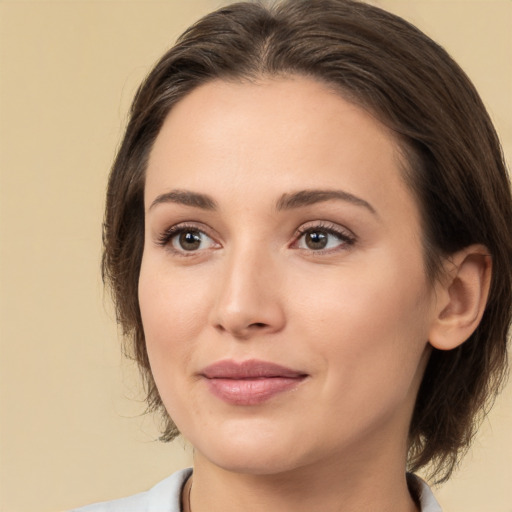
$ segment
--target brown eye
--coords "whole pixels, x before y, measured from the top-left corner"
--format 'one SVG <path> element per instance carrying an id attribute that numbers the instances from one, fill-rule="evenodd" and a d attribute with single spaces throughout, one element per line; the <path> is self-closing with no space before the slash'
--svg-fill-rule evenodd
<path id="1" fill-rule="evenodd" d="M 335 228 L 319 226 L 314 226 L 310 228 L 303 230 L 300 236 L 296 242 L 295 247 L 300 249 L 314 251 L 333 250 L 345 248 L 354 244 L 355 240 L 354 236 L 341 230 L 341 228 Z"/>
<path id="2" fill-rule="evenodd" d="M 179 236 L 178 239 L 179 247 L 185 250 L 190 251 L 196 250 L 200 247 L 201 243 L 201 234 L 197 231 L 190 231 L 186 232 L 182 232 Z"/>
<path id="3" fill-rule="evenodd" d="M 328 242 L 328 238 L 329 234 L 323 231 L 317 230 L 313 231 L 310 231 L 304 234 L 304 242 L 309 249 L 315 250 L 319 250 L 323 249 L 327 246 Z"/>
<path id="4" fill-rule="evenodd" d="M 171 242 L 173 248 L 178 251 L 191 252 L 210 248 L 214 244 L 213 240 L 200 230 L 190 229 L 184 229 L 177 233 L 172 237 Z"/>

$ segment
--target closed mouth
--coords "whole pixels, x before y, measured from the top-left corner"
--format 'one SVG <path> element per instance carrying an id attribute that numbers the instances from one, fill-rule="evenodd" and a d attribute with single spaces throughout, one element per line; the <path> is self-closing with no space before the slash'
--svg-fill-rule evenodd
<path id="1" fill-rule="evenodd" d="M 281 393 L 295 388 L 308 377 L 307 373 L 302 372 L 273 363 L 257 360 L 249 360 L 241 362 L 230 360 L 222 360 L 207 367 L 200 372 L 201 376 L 206 379 L 210 390 L 213 394 L 225 402 L 235 405 L 253 405 L 260 404 Z"/>

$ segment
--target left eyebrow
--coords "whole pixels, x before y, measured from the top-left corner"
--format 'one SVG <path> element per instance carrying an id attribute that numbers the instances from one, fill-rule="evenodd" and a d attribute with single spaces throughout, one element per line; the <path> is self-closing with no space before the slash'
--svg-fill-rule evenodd
<path id="1" fill-rule="evenodd" d="M 276 204 L 277 211 L 293 209 L 331 200 L 339 200 L 363 207 L 370 211 L 372 214 L 377 215 L 376 211 L 372 205 L 363 199 L 347 192 L 342 190 L 303 190 L 289 194 L 283 194 Z"/>

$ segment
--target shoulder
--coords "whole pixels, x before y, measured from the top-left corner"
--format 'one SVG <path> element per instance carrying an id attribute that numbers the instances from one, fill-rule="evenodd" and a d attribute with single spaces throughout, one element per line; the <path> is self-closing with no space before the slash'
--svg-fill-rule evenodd
<path id="1" fill-rule="evenodd" d="M 71 512 L 181 512 L 180 502 L 181 490 L 184 484 L 191 474 L 193 469 L 188 468 L 177 472 L 157 484 L 149 490 L 135 495 L 111 501 L 98 503 L 72 510 Z"/>

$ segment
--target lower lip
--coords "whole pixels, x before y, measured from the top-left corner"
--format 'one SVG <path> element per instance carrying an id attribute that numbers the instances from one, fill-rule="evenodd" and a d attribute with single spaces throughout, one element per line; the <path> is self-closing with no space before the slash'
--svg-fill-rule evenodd
<path id="1" fill-rule="evenodd" d="M 229 404 L 238 405 L 256 405 L 264 402 L 281 393 L 292 390 L 298 386 L 305 378 L 305 375 L 300 377 L 274 377 L 247 379 L 234 379 L 212 378 L 207 380 L 210 391 L 216 396 Z"/>

